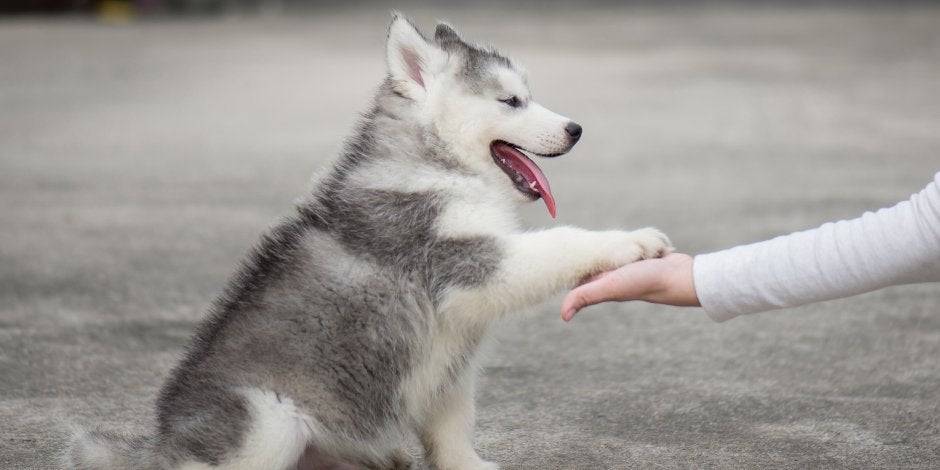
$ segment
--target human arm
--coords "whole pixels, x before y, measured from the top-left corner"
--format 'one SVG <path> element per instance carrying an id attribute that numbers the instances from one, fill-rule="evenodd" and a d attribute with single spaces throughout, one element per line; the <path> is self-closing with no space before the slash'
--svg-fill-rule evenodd
<path id="1" fill-rule="evenodd" d="M 699 256 L 684 263 L 651 265 L 646 261 L 622 268 L 614 278 L 602 277 L 573 290 L 566 298 L 562 308 L 562 317 L 568 319 L 583 306 L 610 300 L 643 300 L 674 305 L 696 305 L 685 300 L 694 295 L 712 319 L 723 321 L 741 315 L 859 294 L 891 285 L 920 282 L 940 281 L 940 172 L 932 183 L 909 199 L 893 207 L 866 214 L 855 219 L 825 224 L 818 228 L 779 237 L 766 241 Z M 654 290 L 635 290 L 637 285 L 653 286 Z"/>

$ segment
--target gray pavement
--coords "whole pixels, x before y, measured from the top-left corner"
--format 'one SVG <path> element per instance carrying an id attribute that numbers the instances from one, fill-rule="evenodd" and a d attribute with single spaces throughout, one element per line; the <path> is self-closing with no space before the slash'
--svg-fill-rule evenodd
<path id="1" fill-rule="evenodd" d="M 55 468 L 54 455 L 68 426 L 76 422 L 135 431 L 151 424 L 154 394 L 201 314 L 252 241 L 304 192 L 311 173 L 329 162 L 383 74 L 384 10 L 106 25 L 71 18 L 0 20 L 0 469 Z M 527 65 L 537 98 L 583 123 L 586 137 L 571 155 L 543 164 L 559 202 L 559 222 L 593 228 L 658 226 L 684 251 L 696 253 L 754 241 L 891 204 L 922 188 L 940 166 L 940 10 L 927 8 L 673 9 L 562 11 L 420 11 L 416 16 L 426 28 L 436 16 L 451 19 L 470 37 L 489 40 Z M 567 325 L 558 320 L 557 299 L 497 329 L 479 396 L 478 450 L 510 469 L 853 467 L 858 468 L 935 468 L 940 466 L 940 286 L 897 287 L 859 297 L 714 324 L 699 311 L 633 304 L 597 306 Z M 532 227 L 553 224 L 537 203 L 522 214 Z"/>

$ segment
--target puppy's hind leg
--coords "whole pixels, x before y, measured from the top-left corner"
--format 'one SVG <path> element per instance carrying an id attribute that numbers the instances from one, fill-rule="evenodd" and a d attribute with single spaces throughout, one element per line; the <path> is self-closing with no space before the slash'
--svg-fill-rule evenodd
<path id="1" fill-rule="evenodd" d="M 315 434 L 313 419 L 298 409 L 290 398 L 272 392 L 255 389 L 240 389 L 240 394 L 244 397 L 249 419 L 249 423 L 241 439 L 240 447 L 231 450 L 218 462 L 214 465 L 192 462 L 181 466 L 181 470 L 216 470 L 250 470 L 259 469 L 282 470 L 293 470 L 297 468 L 302 456 Z"/>
<path id="2" fill-rule="evenodd" d="M 264 468 L 269 469 L 294 469 L 314 435 L 314 420 L 297 408 L 290 398 L 273 392 L 256 389 L 245 390 L 253 422 L 243 442 L 242 452 L 233 463 L 232 469 Z"/>

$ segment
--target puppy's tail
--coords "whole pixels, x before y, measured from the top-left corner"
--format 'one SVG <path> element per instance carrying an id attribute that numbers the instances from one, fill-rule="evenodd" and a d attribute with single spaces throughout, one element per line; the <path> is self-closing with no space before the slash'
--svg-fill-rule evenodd
<path id="1" fill-rule="evenodd" d="M 149 436 L 128 436 L 116 432 L 92 431 L 77 428 L 73 431 L 71 440 L 63 456 L 65 468 L 76 470 L 109 470 L 116 469 L 139 470 L 158 470 L 164 468 L 161 464 L 155 449 L 155 439 Z"/>

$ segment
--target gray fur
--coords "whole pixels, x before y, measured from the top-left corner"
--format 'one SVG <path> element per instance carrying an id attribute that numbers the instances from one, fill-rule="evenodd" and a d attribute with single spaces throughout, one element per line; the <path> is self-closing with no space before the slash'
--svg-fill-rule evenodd
<path id="1" fill-rule="evenodd" d="M 192 457 L 197 461 L 217 465 L 223 461 L 230 449 L 237 448 L 241 443 L 250 420 L 244 398 L 231 389 L 225 379 L 214 379 L 190 372 L 183 376 L 178 376 L 166 384 L 158 404 L 159 430 L 159 451 L 171 460 L 178 458 L 185 460 Z"/>
<path id="2" fill-rule="evenodd" d="M 184 357 L 162 388 L 156 406 L 158 427 L 153 437 L 126 440 L 103 434 L 81 436 L 69 456 L 75 468 L 91 468 L 80 450 L 91 443 L 106 442 L 127 468 L 165 468 L 192 461 L 215 465 L 222 463 L 241 446 L 253 421 L 241 389 L 248 387 L 271 391 L 294 402 L 332 434 L 360 442 L 377 438 L 381 429 L 400 428 L 406 418 L 398 391 L 403 381 L 421 359 L 422 348 L 435 323 L 441 294 L 450 286 L 474 286 L 483 283 L 498 267 L 502 254 L 496 240 L 486 237 L 441 238 L 434 232 L 445 195 L 429 192 L 394 192 L 358 187 L 349 176 L 367 165 L 406 160 L 453 171 L 464 171 L 432 133 L 408 118 L 410 102 L 386 81 L 379 89 L 373 109 L 364 118 L 330 173 L 298 208 L 259 241 L 199 327 Z M 439 28 L 438 39 L 466 56 L 465 74 L 479 74 L 486 61 L 508 61 L 494 52 L 473 48 Z M 461 353 L 454 354 L 447 373 L 451 382 L 457 381 L 470 362 L 480 339 L 482 332 L 467 337 Z M 362 465 L 376 465 L 363 456 Z"/>
<path id="3" fill-rule="evenodd" d="M 487 76 L 493 65 L 503 66 L 511 69 L 514 68 L 511 60 L 492 48 L 469 44 L 460 37 L 453 27 L 445 23 L 441 23 L 436 27 L 435 40 L 443 49 L 451 54 L 455 54 L 462 59 L 461 72 L 464 84 L 472 91 L 479 92 L 488 86 L 493 86 L 494 82 Z"/>

